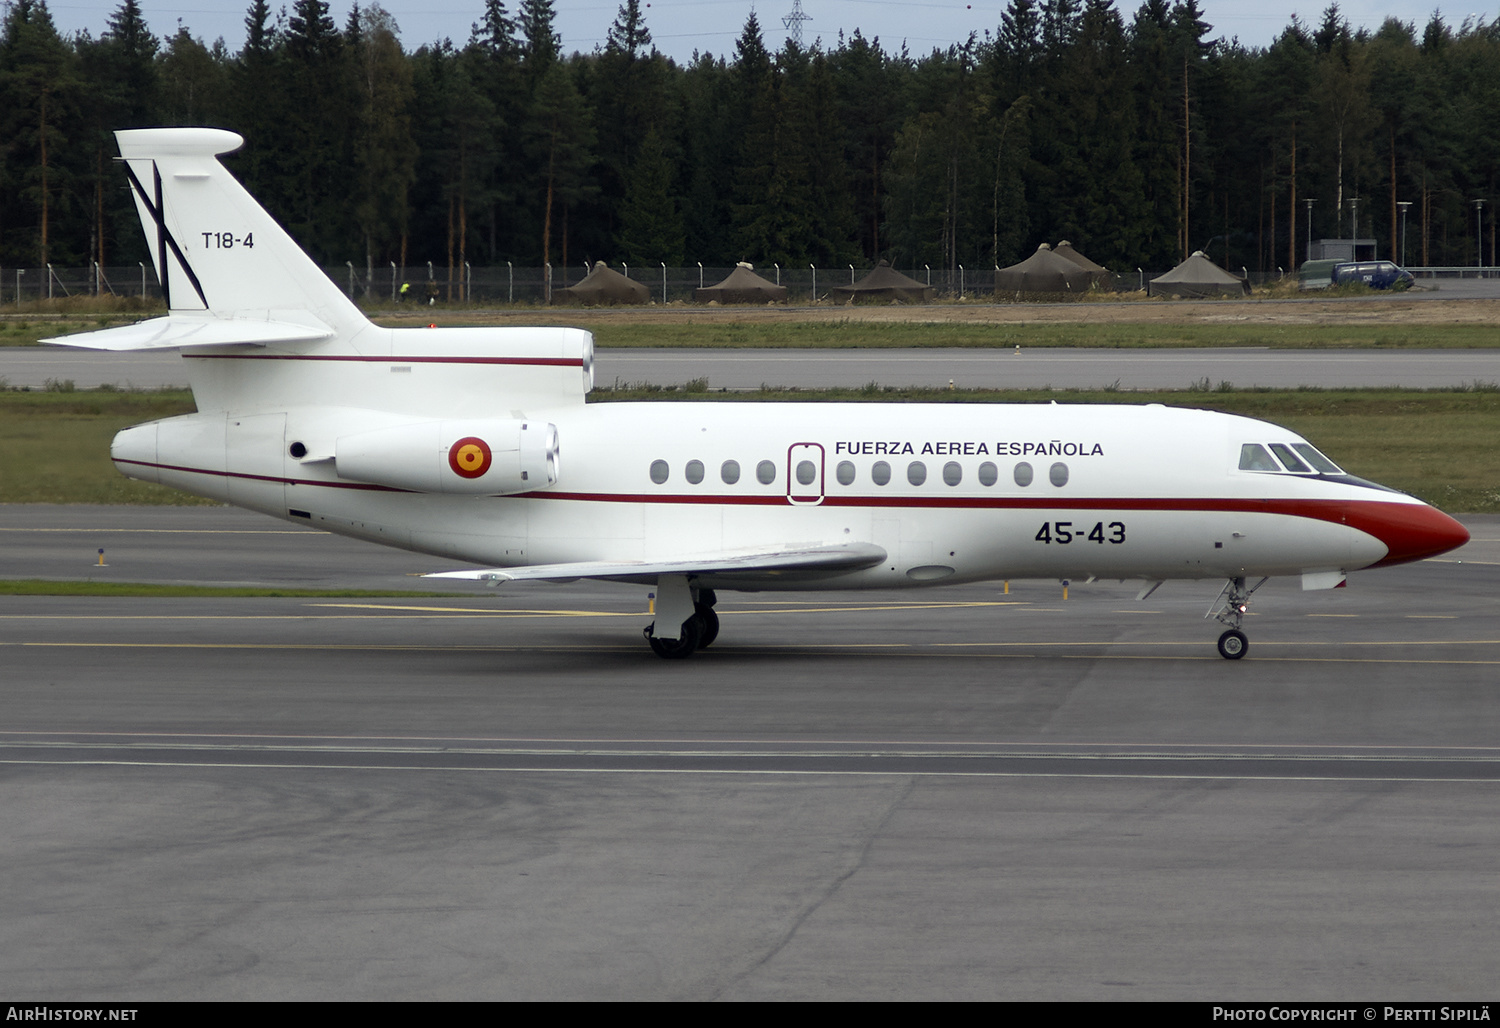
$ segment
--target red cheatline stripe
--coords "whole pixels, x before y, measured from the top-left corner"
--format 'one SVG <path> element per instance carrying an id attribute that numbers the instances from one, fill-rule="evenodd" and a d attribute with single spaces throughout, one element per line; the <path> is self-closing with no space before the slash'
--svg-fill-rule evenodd
<path id="1" fill-rule="evenodd" d="M 115 464 L 154 468 L 161 470 L 289 485 L 320 486 L 337 489 L 407 493 L 414 492 L 410 490 L 373 484 L 308 480 L 181 466 L 118 458 L 112 458 Z"/>
<path id="2" fill-rule="evenodd" d="M 188 359 L 249 360 L 273 360 L 413 364 L 417 363 L 438 364 L 505 365 L 573 367 L 581 368 L 584 364 L 581 358 L 414 356 L 313 355 L 269 354 L 265 355 L 185 353 L 183 357 Z"/>
<path id="3" fill-rule="evenodd" d="M 1377 535 L 1367 527 L 1375 517 L 1400 512 L 1427 510 L 1424 505 L 1377 501 L 1282 499 L 1091 497 L 1068 498 L 926 496 L 827 496 L 822 506 L 845 508 L 1043 510 L 1194 512 L 1233 512 L 1284 515 L 1345 524 Z M 784 494 L 733 496 L 654 493 L 584 493 L 547 490 L 514 494 L 512 498 L 554 501 L 693 505 L 792 506 Z M 305 486 L 397 492 L 414 491 L 368 484 L 287 478 L 121 459 L 114 462 L 178 472 Z"/>
<path id="4" fill-rule="evenodd" d="M 822 501 L 825 507 L 853 508 L 1041 510 L 1217 512 L 1265 513 L 1300 517 L 1359 526 L 1356 522 L 1366 520 L 1360 514 L 1422 507 L 1417 504 L 1376 501 L 1189 497 L 1183 498 L 1096 497 L 1073 498 L 938 496 L 828 496 Z M 740 496 L 639 493 L 578 493 L 547 490 L 516 494 L 518 498 L 567 501 L 670 504 L 789 506 L 785 494 Z"/>

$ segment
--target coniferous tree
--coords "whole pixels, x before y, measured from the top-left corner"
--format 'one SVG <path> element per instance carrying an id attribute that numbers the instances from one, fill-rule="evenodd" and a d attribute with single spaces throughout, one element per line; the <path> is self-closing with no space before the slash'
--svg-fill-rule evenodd
<path id="1" fill-rule="evenodd" d="M 74 261 L 89 250 L 81 244 L 88 237 L 56 238 L 55 225 L 78 207 L 72 187 L 79 177 L 66 143 L 76 135 L 83 84 L 75 53 L 59 35 L 44 0 L 16 0 L 9 9 L 0 38 L 0 139 L 4 140 L 5 191 L 0 226 L 0 260 L 37 266 L 52 262 Z"/>
<path id="2" fill-rule="evenodd" d="M 585 100 L 576 87 L 568 66 L 555 62 L 539 83 L 527 130 L 528 155 L 538 175 L 535 200 L 539 200 L 538 242 L 542 263 L 550 263 L 554 260 L 553 240 L 561 238 L 560 263 L 565 268 L 568 262 L 568 235 L 567 222 L 570 211 L 596 189 L 588 174 L 593 161 L 594 132 L 592 115 Z"/>
<path id="3" fill-rule="evenodd" d="M 357 79 L 358 115 L 354 135 L 355 218 L 359 226 L 365 258 L 367 295 L 373 289 L 376 261 L 404 263 L 403 245 L 409 222 L 409 191 L 414 178 L 417 153 L 411 125 L 412 73 L 399 41 L 395 20 L 377 4 L 357 13 L 352 49 Z"/>
<path id="4" fill-rule="evenodd" d="M 354 220 L 347 200 L 352 151 L 352 127 L 356 120 L 356 104 L 346 41 L 333 23 L 326 0 L 295 0 L 284 39 L 286 94 L 297 99 L 282 112 L 286 128 L 282 201 L 289 231 L 319 260 L 330 263 L 347 254 L 352 256 L 350 245 L 354 237 Z"/>
<path id="5" fill-rule="evenodd" d="M 619 257 L 635 265 L 648 265 L 663 262 L 671 266 L 680 266 L 684 259 L 685 232 L 681 215 L 674 197 L 672 166 L 660 135 L 654 126 L 647 132 L 629 176 L 629 184 L 621 212 L 621 227 L 617 240 Z"/>

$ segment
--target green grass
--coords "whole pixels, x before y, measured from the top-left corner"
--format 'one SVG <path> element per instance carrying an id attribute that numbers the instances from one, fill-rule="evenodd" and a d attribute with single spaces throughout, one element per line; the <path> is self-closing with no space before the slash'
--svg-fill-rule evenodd
<path id="1" fill-rule="evenodd" d="M 767 389 L 744 393 L 709 392 L 701 379 L 685 388 L 599 389 L 592 398 L 596 403 L 623 400 L 683 400 L 841 402 L 964 402 L 1163 403 L 1223 411 L 1275 422 L 1303 434 L 1351 473 L 1415 494 L 1451 512 L 1500 512 L 1500 389 L 1492 385 L 1462 390 L 1238 390 L 1205 382 L 1197 389 L 1147 392 L 1107 390 L 918 390 L 873 386 L 844 390 Z M 113 468 L 108 455 L 111 436 L 124 426 L 193 411 L 191 396 L 185 391 L 123 392 L 94 390 L 69 392 L 0 392 L 0 502 L 191 504 L 211 503 L 170 489 L 126 480 Z"/>
<path id="2" fill-rule="evenodd" d="M 110 442 L 117 431 L 131 425 L 195 411 L 191 394 L 185 390 L 123 392 L 107 390 L 22 392 L 0 391 L 0 503 L 100 503 L 209 505 L 212 501 L 192 497 L 161 486 L 133 481 L 117 473 L 109 457 Z"/>
<path id="3" fill-rule="evenodd" d="M 219 587 L 118 582 L 29 580 L 0 580 L 0 595 L 47 596 L 150 597 L 156 598 L 169 597 L 201 598 L 230 597 L 339 598 L 453 598 L 464 594 L 433 592 L 375 590 L 332 590 L 238 587 Z"/>
<path id="4" fill-rule="evenodd" d="M 1339 324 L 1286 324 L 1199 322 L 1109 322 L 1101 311 L 1101 322 L 1076 323 L 1034 322 L 995 323 L 947 321 L 947 307 L 936 307 L 931 321 L 889 322 L 842 316 L 827 317 L 828 308 L 810 309 L 808 321 L 722 320 L 722 313 L 672 308 L 658 322 L 642 323 L 612 317 L 613 311 L 548 308 L 492 310 L 441 310 L 416 316 L 370 311 L 377 323 L 392 325 L 426 324 L 428 318 L 441 325 L 576 325 L 592 332 L 599 348 L 828 348 L 1147 348 L 1262 347 L 1279 349 L 1478 349 L 1500 347 L 1500 326 L 1467 323 L 1411 324 L 1372 324 L 1357 320 Z M 34 345 L 43 338 L 125 324 L 164 312 L 103 310 L 0 315 L 0 346 Z M 1349 315 L 1370 315 L 1369 306 L 1350 304 Z M 1295 306 L 1282 309 L 1291 317 L 1299 312 Z"/>
<path id="5" fill-rule="evenodd" d="M 144 302 L 136 297 L 101 297 L 83 296 L 42 302 L 28 301 L 18 310 L 13 307 L 0 307 L 0 346 L 35 346 L 40 339 L 133 323 L 144 318 L 165 315 L 167 310 L 156 301 Z"/>
<path id="6" fill-rule="evenodd" d="M 1276 349 L 1478 349 L 1500 347 L 1500 327 L 1475 324 L 1401 325 L 1301 325 L 1157 323 L 1000 324 L 937 322 L 909 323 L 874 322 L 848 319 L 792 323 L 695 323 L 684 319 L 683 324 L 612 324 L 605 320 L 579 323 L 594 333 L 596 346 L 603 348 L 828 348 L 1155 348 L 1262 347 Z"/>

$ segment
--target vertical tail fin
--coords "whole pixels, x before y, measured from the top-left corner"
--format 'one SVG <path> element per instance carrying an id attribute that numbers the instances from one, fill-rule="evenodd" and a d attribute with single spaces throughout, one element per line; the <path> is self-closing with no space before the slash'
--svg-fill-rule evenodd
<path id="1" fill-rule="evenodd" d="M 330 335 L 346 336 L 369 324 L 359 310 L 221 164 L 216 156 L 237 150 L 244 141 L 236 133 L 210 128 L 156 128 L 118 131 L 116 137 L 162 288 L 172 315 L 203 315 L 223 320 L 273 321 L 323 329 Z"/>

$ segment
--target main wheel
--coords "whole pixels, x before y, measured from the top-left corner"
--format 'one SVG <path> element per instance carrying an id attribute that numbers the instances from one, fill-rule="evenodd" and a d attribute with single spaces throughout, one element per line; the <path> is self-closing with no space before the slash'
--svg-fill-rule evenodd
<path id="1" fill-rule="evenodd" d="M 1232 629 L 1223 633 L 1218 640 L 1218 650 L 1222 657 L 1229 660 L 1237 660 L 1242 658 L 1248 650 L 1248 639 L 1242 631 Z"/>
<path id="2" fill-rule="evenodd" d="M 695 611 L 694 620 L 698 622 L 700 630 L 700 637 L 697 645 L 700 649 L 709 647 L 718 636 L 720 626 L 719 619 L 712 607 L 701 602 L 695 605 Z"/>
<path id="3" fill-rule="evenodd" d="M 644 634 L 653 651 L 659 656 L 668 659 L 683 659 L 688 657 L 699 647 L 702 630 L 697 614 L 683 622 L 680 638 L 673 640 L 659 638 L 654 635 L 654 622 L 646 627 Z"/>

